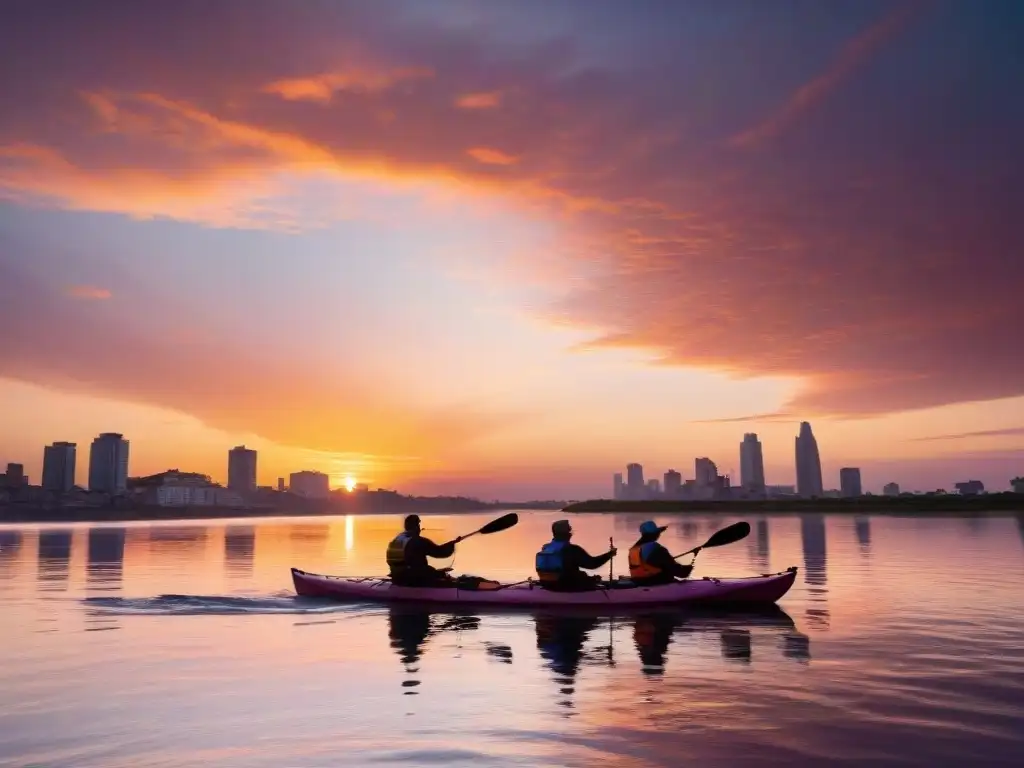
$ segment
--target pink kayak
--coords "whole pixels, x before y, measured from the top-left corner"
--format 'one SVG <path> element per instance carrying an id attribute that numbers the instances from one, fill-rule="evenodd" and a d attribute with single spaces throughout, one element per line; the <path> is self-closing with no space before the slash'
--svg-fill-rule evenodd
<path id="1" fill-rule="evenodd" d="M 361 601 L 534 606 L 593 606 L 612 605 L 625 607 L 648 605 L 733 605 L 748 606 L 773 604 L 787 593 L 795 581 L 798 568 L 792 567 L 780 573 L 749 577 L 688 579 L 664 586 L 639 587 L 625 580 L 610 588 L 606 587 L 584 592 L 555 592 L 542 588 L 535 582 L 507 584 L 483 581 L 478 588 L 446 587 L 397 587 L 385 578 L 354 578 L 312 574 L 295 568 L 291 569 L 295 589 L 298 596 L 330 598 L 348 601 Z"/>

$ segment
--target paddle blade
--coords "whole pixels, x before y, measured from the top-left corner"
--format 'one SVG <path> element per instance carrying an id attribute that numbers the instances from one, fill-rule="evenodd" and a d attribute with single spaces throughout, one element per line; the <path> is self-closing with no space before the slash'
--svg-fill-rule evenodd
<path id="1" fill-rule="evenodd" d="M 489 534 L 503 531 L 514 526 L 518 523 L 518 514 L 513 512 L 492 521 L 479 529 L 478 533 L 483 534 Z"/>
<path id="2" fill-rule="evenodd" d="M 730 544 L 743 539 L 749 535 L 751 529 L 749 523 L 741 521 L 726 527 L 714 533 L 703 546 L 705 548 L 716 547 Z"/>

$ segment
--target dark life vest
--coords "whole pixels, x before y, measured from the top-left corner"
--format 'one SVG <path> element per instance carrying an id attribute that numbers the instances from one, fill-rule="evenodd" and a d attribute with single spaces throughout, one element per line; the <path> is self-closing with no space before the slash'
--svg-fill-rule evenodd
<path id="1" fill-rule="evenodd" d="M 386 561 L 393 575 L 397 574 L 405 570 L 407 566 L 406 557 L 406 548 L 412 537 L 409 533 L 403 531 L 392 540 L 388 545 L 386 553 Z"/>

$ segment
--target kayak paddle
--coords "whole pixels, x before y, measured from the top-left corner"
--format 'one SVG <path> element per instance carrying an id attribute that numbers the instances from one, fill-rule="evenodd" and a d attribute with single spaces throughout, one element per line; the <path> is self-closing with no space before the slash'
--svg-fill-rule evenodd
<path id="1" fill-rule="evenodd" d="M 514 526 L 518 523 L 518 514 L 514 512 L 507 514 L 488 523 L 478 530 L 463 536 L 459 537 L 458 541 L 462 541 L 474 535 L 481 534 L 490 534 L 500 532 L 508 529 Z"/>
<path id="2" fill-rule="evenodd" d="M 704 545 L 699 546 L 675 556 L 674 560 L 689 554 L 694 554 L 694 557 L 703 548 L 717 547 L 727 545 L 743 539 L 749 535 L 751 529 L 749 523 L 742 521 L 726 527 L 717 531 L 708 539 Z"/>

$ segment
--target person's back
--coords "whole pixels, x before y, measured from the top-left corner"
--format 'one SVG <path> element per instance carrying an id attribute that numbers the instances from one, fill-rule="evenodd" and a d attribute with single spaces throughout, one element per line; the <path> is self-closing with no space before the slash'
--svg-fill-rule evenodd
<path id="1" fill-rule="evenodd" d="M 535 557 L 535 565 L 540 583 L 544 588 L 556 591 L 583 591 L 595 588 L 601 578 L 583 573 L 582 569 L 591 569 L 598 568 L 607 563 L 615 553 L 614 548 L 601 556 L 593 557 L 580 547 L 570 542 L 572 531 L 567 520 L 559 520 L 552 525 L 553 540 L 542 547 Z"/>
<path id="2" fill-rule="evenodd" d="M 439 545 L 422 536 L 420 530 L 420 519 L 416 514 L 406 517 L 404 529 L 389 543 L 386 554 L 386 561 L 389 567 L 390 576 L 394 584 L 404 586 L 431 586 L 447 582 L 447 575 L 428 564 L 427 557 L 446 558 L 454 555 L 455 545 L 461 538 Z"/>
<path id="3" fill-rule="evenodd" d="M 652 521 L 646 521 L 640 527 L 641 537 L 629 550 L 628 559 L 631 581 L 640 586 L 654 586 L 673 583 L 677 577 L 686 579 L 693 567 L 679 564 L 658 540 L 665 527 L 659 527 Z"/>

